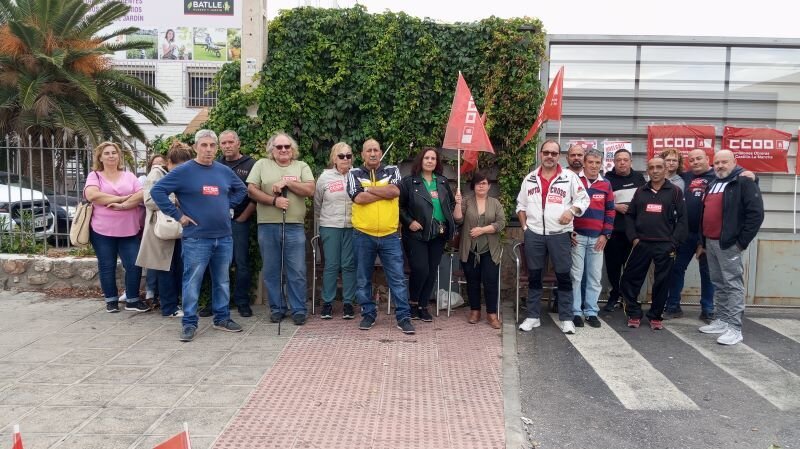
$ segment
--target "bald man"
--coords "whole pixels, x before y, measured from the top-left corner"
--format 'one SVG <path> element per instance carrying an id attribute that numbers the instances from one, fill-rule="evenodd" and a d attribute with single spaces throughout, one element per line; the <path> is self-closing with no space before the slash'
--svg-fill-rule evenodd
<path id="1" fill-rule="evenodd" d="M 721 334 L 717 339 L 718 344 L 735 345 L 742 341 L 742 319 L 745 308 L 742 253 L 755 237 L 764 219 L 763 201 L 759 187 L 752 179 L 740 175 L 744 170 L 736 164 L 735 155 L 730 151 L 724 150 L 717 153 L 714 160 L 714 170 L 716 178 L 709 186 L 702 205 L 700 228 L 703 237 L 697 251 L 698 258 L 705 254 L 708 260 L 711 279 L 715 289 L 714 300 L 716 311 L 716 319 L 709 324 L 699 328 L 700 332 L 711 334 Z"/>

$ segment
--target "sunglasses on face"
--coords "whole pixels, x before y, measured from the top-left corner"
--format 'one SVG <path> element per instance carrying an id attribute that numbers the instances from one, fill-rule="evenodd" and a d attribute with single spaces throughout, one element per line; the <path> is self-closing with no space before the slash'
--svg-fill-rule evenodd
<path id="1" fill-rule="evenodd" d="M 348 153 L 346 154 L 337 154 L 337 157 L 341 160 L 348 159 L 348 160 L 352 159 L 353 155 L 352 153 Z"/>
<path id="2" fill-rule="evenodd" d="M 287 150 L 291 149 L 291 145 L 274 145 L 274 149 L 281 150 Z"/>
<path id="3" fill-rule="evenodd" d="M 545 156 L 557 157 L 559 154 L 558 152 L 552 151 L 541 151 L 542 155 Z"/>

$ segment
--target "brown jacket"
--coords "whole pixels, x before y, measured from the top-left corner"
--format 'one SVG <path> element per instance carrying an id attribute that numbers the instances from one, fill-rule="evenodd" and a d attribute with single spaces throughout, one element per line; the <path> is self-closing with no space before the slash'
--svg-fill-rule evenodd
<path id="1" fill-rule="evenodd" d="M 495 228 L 495 233 L 487 234 L 489 244 L 489 248 L 492 260 L 496 264 L 500 263 L 502 246 L 500 240 L 500 232 L 505 228 L 506 224 L 504 209 L 499 201 L 495 198 L 487 196 L 485 208 L 485 214 L 486 222 Z M 475 197 L 472 195 L 467 197 L 462 201 L 463 221 L 459 246 L 460 258 L 462 262 L 467 262 L 469 255 L 469 251 L 473 244 L 470 234 L 471 229 L 478 226 L 479 213 Z"/>
<path id="2" fill-rule="evenodd" d="M 175 240 L 163 240 L 157 237 L 154 233 L 154 229 L 156 217 L 155 212 L 159 210 L 157 206 L 153 201 L 150 194 L 151 189 L 154 184 L 166 175 L 166 171 L 159 166 L 154 166 L 148 175 L 143 188 L 143 198 L 146 210 L 145 223 L 140 248 L 136 262 L 136 265 L 144 268 L 165 271 L 169 271 L 173 255 L 175 244 Z"/>

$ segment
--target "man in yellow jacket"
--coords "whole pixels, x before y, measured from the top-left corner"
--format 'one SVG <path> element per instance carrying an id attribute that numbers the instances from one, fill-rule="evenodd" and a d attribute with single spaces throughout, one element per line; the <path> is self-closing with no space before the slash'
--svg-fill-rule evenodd
<path id="1" fill-rule="evenodd" d="M 347 178 L 347 191 L 352 200 L 353 249 L 356 262 L 356 297 L 361 308 L 362 320 L 358 328 L 368 331 L 375 323 L 377 316 L 376 305 L 372 297 L 372 277 L 376 256 L 380 258 L 396 309 L 397 327 L 406 334 L 414 334 L 415 330 L 411 323 L 408 299 L 408 292 L 403 273 L 403 253 L 398 229 L 399 225 L 399 185 L 401 177 L 398 168 L 394 166 L 381 164 L 382 152 L 380 145 L 376 140 L 370 139 L 364 142 L 361 154 L 364 166 L 351 169 Z"/>

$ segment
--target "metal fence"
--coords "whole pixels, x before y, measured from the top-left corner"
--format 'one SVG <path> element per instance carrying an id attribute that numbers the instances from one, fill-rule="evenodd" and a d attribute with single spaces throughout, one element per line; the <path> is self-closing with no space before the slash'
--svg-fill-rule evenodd
<path id="1" fill-rule="evenodd" d="M 70 248 L 69 232 L 75 211 L 81 200 L 86 177 L 91 169 L 93 149 L 76 138 L 35 138 L 28 136 L 7 135 L 0 137 L 0 252 L 46 253 L 53 248 Z M 144 168 L 146 153 L 131 145 L 125 145 L 134 151 L 125 151 L 126 170 L 136 173 Z"/>

